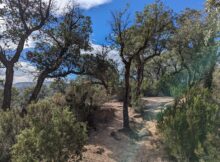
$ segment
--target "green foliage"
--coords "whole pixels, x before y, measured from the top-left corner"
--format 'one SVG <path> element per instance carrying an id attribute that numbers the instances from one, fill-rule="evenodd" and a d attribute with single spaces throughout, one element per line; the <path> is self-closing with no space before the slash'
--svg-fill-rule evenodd
<path id="1" fill-rule="evenodd" d="M 219 102 L 220 100 L 220 92 L 219 94 L 220 88 L 220 69 L 215 69 L 215 72 L 213 74 L 213 86 L 212 90 L 213 98 Z"/>
<path id="2" fill-rule="evenodd" d="M 17 110 L 12 110 L 10 111 L 0 111 L 0 161 L 8 161 L 10 158 L 11 157 L 10 152 L 12 145 L 14 145 L 16 141 L 16 137 L 25 126 L 26 125 L 24 121 L 19 115 L 19 111 Z"/>
<path id="3" fill-rule="evenodd" d="M 143 96 L 141 95 L 137 96 L 136 89 L 136 84 L 133 84 L 136 82 L 131 82 L 131 91 L 130 95 L 131 93 L 130 103 L 132 107 L 135 111 L 135 112 L 140 113 L 142 113 L 144 109 L 145 105 L 145 104 L 142 99 Z"/>
<path id="4" fill-rule="evenodd" d="M 0 111 L 0 161 L 10 161 L 10 160 L 22 162 L 31 161 L 65 161 L 71 156 L 79 157 L 81 153 L 82 148 L 87 140 L 87 134 L 85 124 L 76 121 L 76 119 L 71 111 L 70 112 L 68 107 L 64 108 L 56 105 L 52 101 L 48 100 L 44 100 L 34 104 L 30 105 L 28 109 L 28 115 L 23 118 L 20 115 L 19 110 L 15 109 L 8 111 Z"/>
<path id="5" fill-rule="evenodd" d="M 125 92 L 124 87 L 120 85 L 119 87 L 118 85 L 116 92 L 115 91 L 116 99 L 119 101 L 123 101 L 124 100 L 124 96 Z"/>
<path id="6" fill-rule="evenodd" d="M 44 98 L 52 96 L 52 90 L 54 90 L 46 85 L 43 85 L 39 93 L 38 98 L 39 99 L 44 99 Z M 24 89 L 22 93 L 22 96 L 19 98 L 21 98 L 21 102 L 22 104 L 26 104 L 28 101 L 30 97 L 30 95 L 33 91 L 34 87 L 28 87 Z"/>
<path id="7" fill-rule="evenodd" d="M 54 80 L 50 85 L 50 90 L 51 88 L 53 92 L 58 93 L 65 93 L 65 88 L 66 90 L 68 83 L 67 85 L 66 80 L 58 78 L 59 79 Z"/>
<path id="8" fill-rule="evenodd" d="M 144 108 L 145 110 L 145 104 L 146 106 L 145 102 L 141 99 L 142 96 L 137 97 L 139 98 L 132 97 L 132 103 L 131 104 L 133 109 L 134 107 L 135 112 L 139 113 L 143 113 Z"/>
<path id="9" fill-rule="evenodd" d="M 180 72 L 179 73 L 172 76 L 170 75 L 165 75 L 160 79 L 159 84 L 159 89 L 163 92 L 169 95 L 177 98 L 183 95 L 184 93 L 187 89 L 188 88 L 187 83 L 187 77 L 186 73 Z"/>
<path id="10" fill-rule="evenodd" d="M 186 64 L 187 68 L 183 67 L 176 71 L 171 71 L 167 70 L 165 74 L 161 77 L 160 78 L 159 84 L 159 88 L 163 93 L 168 94 L 175 97 L 179 97 L 185 93 L 187 89 L 188 89 L 193 86 L 198 85 L 203 85 L 204 88 L 212 89 L 213 87 L 212 83 L 213 81 L 213 74 L 215 67 L 215 66 L 217 59 L 217 55 L 216 55 L 218 47 L 213 45 L 214 46 L 206 47 L 200 46 L 196 49 L 199 49 L 193 53 L 190 54 L 193 57 L 191 61 L 186 61 Z M 179 67 L 183 66 L 177 62 L 175 66 L 181 66 Z M 193 52 L 190 48 L 188 52 Z M 191 57 L 191 56 L 187 56 L 187 57 Z"/>
<path id="11" fill-rule="evenodd" d="M 159 88 L 160 88 L 157 80 L 156 82 L 154 79 L 154 81 L 149 79 L 145 79 L 143 82 L 142 89 L 144 96 L 159 96 L 157 95 L 161 92 Z"/>
<path id="12" fill-rule="evenodd" d="M 210 160 L 208 161 L 216 160 L 212 152 L 209 148 L 210 146 L 214 151 L 219 150 L 219 146 L 216 147 L 209 142 L 210 140 L 209 136 L 216 137 L 215 131 L 218 127 L 215 126 L 218 119 L 220 110 L 218 105 L 214 104 L 209 94 L 206 90 L 202 90 L 198 88 L 196 88 L 188 91 L 183 99 L 176 101 L 173 107 L 165 109 L 159 116 L 158 122 L 158 126 L 164 137 L 165 142 L 168 148 L 170 155 L 174 157 L 179 161 L 198 161 L 202 159 L 206 159 L 205 161 Z"/>
<path id="13" fill-rule="evenodd" d="M 20 93 L 18 90 L 19 89 L 13 88 L 12 89 L 12 107 L 17 108 L 20 106 L 20 102 L 21 98 Z M 4 92 L 1 88 L 0 91 L 0 105 L 2 105 L 3 99 L 3 94 Z"/>
<path id="14" fill-rule="evenodd" d="M 110 57 L 111 48 L 104 46 L 102 46 L 102 48 L 98 50 L 95 51 L 94 54 L 84 54 L 82 57 L 84 64 L 84 68 L 85 72 L 83 73 L 87 76 L 84 76 L 86 79 L 91 81 L 91 83 L 103 86 L 109 94 L 115 93 L 114 92 L 115 90 L 119 81 L 119 73 L 117 67 L 117 63 L 112 59 Z"/>
<path id="15" fill-rule="evenodd" d="M 71 155 L 80 155 L 82 149 L 87 139 L 86 128 L 84 123 L 77 122 L 72 112 L 69 111 L 68 108 L 64 108 L 58 107 L 47 100 L 45 100 L 29 106 L 27 118 L 29 122 L 29 127 L 25 128 L 17 137 L 17 142 L 12 148 L 12 157 L 13 161 L 21 162 L 30 161 L 67 161 Z"/>
<path id="16" fill-rule="evenodd" d="M 88 120 L 88 116 L 92 113 L 98 108 L 105 102 L 107 101 L 108 97 L 105 90 L 100 86 L 92 85 L 88 82 L 89 83 L 84 82 L 86 83 L 74 83 L 69 87 L 67 92 L 66 95 L 67 104 L 70 105 L 71 110 L 73 111 L 76 116 L 77 120 L 82 121 L 86 121 Z"/>
<path id="17" fill-rule="evenodd" d="M 44 77 L 55 78 L 64 77 L 71 73 L 76 74 L 80 73 L 81 69 L 81 64 L 80 60 L 81 50 L 86 50 L 90 49 L 89 37 L 92 31 L 91 26 L 91 20 L 89 16 L 84 16 L 78 7 L 79 6 L 74 4 L 69 6 L 68 6 L 60 18 L 54 18 L 55 21 L 50 21 L 50 27 L 45 29 L 45 31 L 39 36 L 40 40 L 35 46 L 34 51 L 30 51 L 26 53 L 28 62 L 29 61 L 41 72 L 48 73 Z"/>
<path id="18" fill-rule="evenodd" d="M 212 134 L 209 133 L 207 137 L 207 140 L 205 142 L 206 149 L 205 150 L 203 149 L 197 151 L 197 153 L 201 160 L 202 158 L 203 161 L 210 162 L 219 162 L 220 160 L 220 135 L 219 133 L 217 134 L 212 133 Z M 207 158 L 205 151 L 206 151 L 209 156 Z"/>

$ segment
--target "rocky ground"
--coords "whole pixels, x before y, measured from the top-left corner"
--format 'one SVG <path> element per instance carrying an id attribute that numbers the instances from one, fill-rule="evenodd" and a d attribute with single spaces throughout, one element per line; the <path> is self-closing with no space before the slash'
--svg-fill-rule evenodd
<path id="1" fill-rule="evenodd" d="M 156 121 L 155 119 L 156 115 L 164 105 L 172 103 L 173 99 L 169 97 L 151 97 L 147 98 L 143 98 L 144 102 L 146 103 L 146 107 L 143 114 L 135 113 L 130 107 L 129 111 L 131 127 L 133 131 L 131 132 L 126 132 L 122 130 L 122 102 L 112 101 L 104 104 L 102 109 L 114 109 L 115 115 L 112 121 L 106 123 L 102 123 L 97 126 L 97 130 L 91 132 L 89 140 L 89 144 L 85 148 L 85 150 L 83 154 L 83 158 L 81 162 L 166 162 L 170 161 L 168 157 L 160 136 L 156 128 Z"/>

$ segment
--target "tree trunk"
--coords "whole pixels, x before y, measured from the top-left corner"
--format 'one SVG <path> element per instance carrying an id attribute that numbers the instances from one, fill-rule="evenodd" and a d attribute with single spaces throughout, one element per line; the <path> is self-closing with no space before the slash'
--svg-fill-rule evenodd
<path id="1" fill-rule="evenodd" d="M 6 75 L 4 87 L 4 97 L 2 107 L 3 110 L 6 110 L 11 108 L 11 102 L 12 88 L 14 73 L 14 68 L 13 70 L 14 65 L 10 65 L 6 67 Z"/>
<path id="2" fill-rule="evenodd" d="M 123 105 L 123 127 L 126 129 L 130 129 L 129 122 L 128 106 L 129 102 L 130 86 L 130 64 L 129 62 L 126 66 L 125 64 L 125 93 Z"/>
<path id="3" fill-rule="evenodd" d="M 136 94 L 136 98 L 138 99 L 141 94 L 141 87 L 143 80 L 143 76 L 144 66 L 140 63 L 139 65 L 138 63 L 137 72 L 137 79 Z"/>
<path id="4" fill-rule="evenodd" d="M 208 88 L 210 91 L 212 89 L 213 75 L 215 68 L 215 64 L 211 65 L 211 66 L 207 73 L 205 74 L 203 87 L 206 88 Z"/>
<path id="5" fill-rule="evenodd" d="M 194 82 L 193 78 L 192 73 L 189 67 L 184 63 L 183 65 L 186 69 L 188 74 L 187 81 L 187 87 L 190 88 L 193 86 Z"/>
<path id="6" fill-rule="evenodd" d="M 28 104 L 30 104 L 32 102 L 37 100 L 39 94 L 45 80 L 48 75 L 48 72 L 47 71 L 43 71 L 39 76 L 37 82 L 37 83 L 29 99 Z"/>
<path id="7" fill-rule="evenodd" d="M 107 83 L 103 80 L 101 80 L 102 84 L 103 85 L 105 89 L 107 94 L 110 94 L 109 87 Z"/>

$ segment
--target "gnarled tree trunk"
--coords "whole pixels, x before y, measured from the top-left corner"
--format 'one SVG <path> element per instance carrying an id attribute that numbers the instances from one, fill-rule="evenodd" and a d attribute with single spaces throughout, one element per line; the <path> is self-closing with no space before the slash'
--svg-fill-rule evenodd
<path id="1" fill-rule="evenodd" d="M 136 93 L 136 98 L 139 98 L 141 94 L 141 87 L 143 80 L 144 66 L 142 63 L 139 63 L 137 66 L 137 78 Z"/>
<path id="2" fill-rule="evenodd" d="M 12 88 L 14 73 L 13 65 L 8 65 L 6 69 L 6 74 L 4 88 L 4 95 L 2 107 L 3 110 L 6 110 L 11 108 L 11 102 Z"/>
<path id="3" fill-rule="evenodd" d="M 34 101 L 36 101 L 40 92 L 41 88 L 42 87 L 44 82 L 47 77 L 49 72 L 47 71 L 43 71 L 39 76 L 35 87 L 30 97 L 28 102 L 29 104 Z"/>
<path id="4" fill-rule="evenodd" d="M 125 65 L 125 90 L 123 106 L 123 127 L 126 129 L 130 129 L 129 122 L 128 106 L 129 102 L 130 86 L 130 69 L 131 63 L 129 63 Z"/>

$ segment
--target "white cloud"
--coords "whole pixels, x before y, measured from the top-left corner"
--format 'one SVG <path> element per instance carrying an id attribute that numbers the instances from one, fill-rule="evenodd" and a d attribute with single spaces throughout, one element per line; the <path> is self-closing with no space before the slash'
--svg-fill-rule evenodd
<path id="1" fill-rule="evenodd" d="M 12 83 L 27 82 L 31 82 L 36 81 L 36 77 L 38 73 L 37 69 L 34 66 L 27 62 L 21 61 L 17 63 L 15 68 L 14 71 L 14 82 Z M 118 54 L 118 51 L 116 50 L 111 50 L 109 53 L 108 57 L 111 59 L 113 59 L 118 65 L 119 70 L 121 71 L 123 67 L 123 65 L 121 61 L 121 59 Z M 102 49 L 101 45 L 96 45 L 98 44 L 91 43 L 93 50 L 89 52 L 90 51 L 82 51 L 82 53 L 95 53 L 95 51 L 101 51 Z M 0 69 L 0 80 L 3 79 L 5 79 L 5 69 L 1 68 Z M 50 79 L 46 81 L 51 81 L 51 79 Z"/>
<path id="2" fill-rule="evenodd" d="M 119 51 L 118 51 L 115 49 L 110 49 L 110 46 L 109 48 L 109 52 L 107 56 L 108 58 L 113 60 L 118 66 L 118 70 L 121 72 L 122 71 L 124 66 L 122 61 L 119 55 Z M 98 51 L 102 51 L 102 46 L 97 44 L 95 44 L 91 42 L 91 44 L 92 50 L 90 51 L 86 51 L 82 50 L 81 53 L 84 54 L 94 54 Z"/>
<path id="3" fill-rule="evenodd" d="M 85 9 L 89 9 L 93 7 L 101 5 L 107 3 L 111 2 L 111 0 L 76 0 L 76 1 L 80 6 L 80 7 Z"/>
<path id="4" fill-rule="evenodd" d="M 108 58 L 112 59 L 113 60 L 117 63 L 121 63 L 121 59 L 119 55 L 117 50 L 113 49 L 110 49 L 110 47 L 108 47 L 109 49 Z M 102 46 L 98 44 L 95 44 L 91 42 L 92 51 L 91 49 L 91 51 L 87 51 L 81 50 L 81 53 L 84 54 L 94 54 L 98 51 L 102 51 Z"/>
<path id="5" fill-rule="evenodd" d="M 55 0 L 55 4 L 54 2 L 56 8 L 57 8 L 56 10 L 57 14 L 61 14 L 64 10 L 65 12 L 65 7 L 69 4 L 74 3 L 78 4 L 80 8 L 87 10 L 92 8 L 98 6 L 111 2 L 113 0 Z M 49 0 L 45 0 L 47 1 Z"/>
<path id="6" fill-rule="evenodd" d="M 12 83 L 25 82 L 30 82 L 34 81 L 36 74 L 36 68 L 30 64 L 26 62 L 18 62 L 19 66 L 16 68 L 15 69 L 14 78 L 14 82 Z M 89 9 L 103 4 L 111 2 L 113 0 L 61 0 L 56 0 L 56 5 L 58 9 L 57 12 L 59 14 L 63 12 L 65 8 L 65 6 L 71 3 L 76 2 L 78 5 L 79 3 L 80 8 L 85 9 Z M 31 37 L 26 41 L 24 49 L 25 48 L 29 48 L 34 47 L 34 41 Z M 4 21 L 2 20 L 0 20 L 0 33 L 4 31 L 5 30 Z M 4 79 L 5 77 L 5 69 L 0 69 L 0 79 Z M 100 49 L 100 46 L 98 45 L 93 44 L 94 49 L 96 50 Z M 12 44 L 10 44 L 10 49 L 15 49 L 16 47 L 16 45 Z M 4 43 L 1 41 L 0 40 L 0 44 L 3 48 L 4 47 Z M 2 8 L 3 4 L 0 4 L 0 8 Z M 114 52 L 113 52 L 114 54 L 116 53 Z M 112 57 L 115 58 L 117 57 Z M 48 0 L 44 0 L 46 1 Z"/>
<path id="7" fill-rule="evenodd" d="M 37 81 L 35 80 L 38 73 L 37 69 L 34 66 L 27 62 L 21 61 L 17 63 L 16 66 L 14 74 L 14 82 L 12 83 L 26 82 L 30 82 Z M 109 53 L 108 57 L 114 60 L 118 65 L 119 70 L 123 69 L 122 68 L 122 64 L 121 59 L 118 54 L 118 51 L 116 50 L 111 50 Z M 82 53 L 95 53 L 95 51 L 101 51 L 102 49 L 101 45 L 96 45 L 98 44 L 91 43 L 91 45 L 93 49 L 92 51 L 82 51 Z M 5 69 L 0 68 L 0 79 L 5 79 Z"/>
<path id="8" fill-rule="evenodd" d="M 59 15 L 63 13 L 65 11 L 65 7 L 69 4 L 74 3 L 78 4 L 80 8 L 88 10 L 86 9 L 88 9 L 101 5 L 111 2 L 113 0 L 55 0 L 55 7 L 56 9 L 55 13 Z M 34 47 L 35 42 L 34 41 L 31 36 L 26 42 L 24 48 L 30 48 Z M 5 25 L 4 20 L 0 20 L 0 32 L 1 34 L 6 29 Z M 16 47 L 16 45 L 12 43 L 8 42 L 10 46 L 10 49 L 15 49 Z M 7 49 L 9 47 L 4 47 L 5 42 L 1 42 L 3 41 L 1 39 L 0 44 L 4 49 Z M 5 5 L 1 4 L 0 3 L 0 8 L 1 8 Z M 44 1 L 49 1 L 47 0 L 46 0 Z M 35 33 L 31 34 L 34 35 L 34 34 Z"/>
<path id="9" fill-rule="evenodd" d="M 37 73 L 36 68 L 29 63 L 25 62 L 19 62 L 16 66 L 16 68 L 14 70 L 14 79 L 13 83 L 24 82 L 33 82 Z M 5 79 L 5 69 L 0 69 L 0 79 Z"/>

